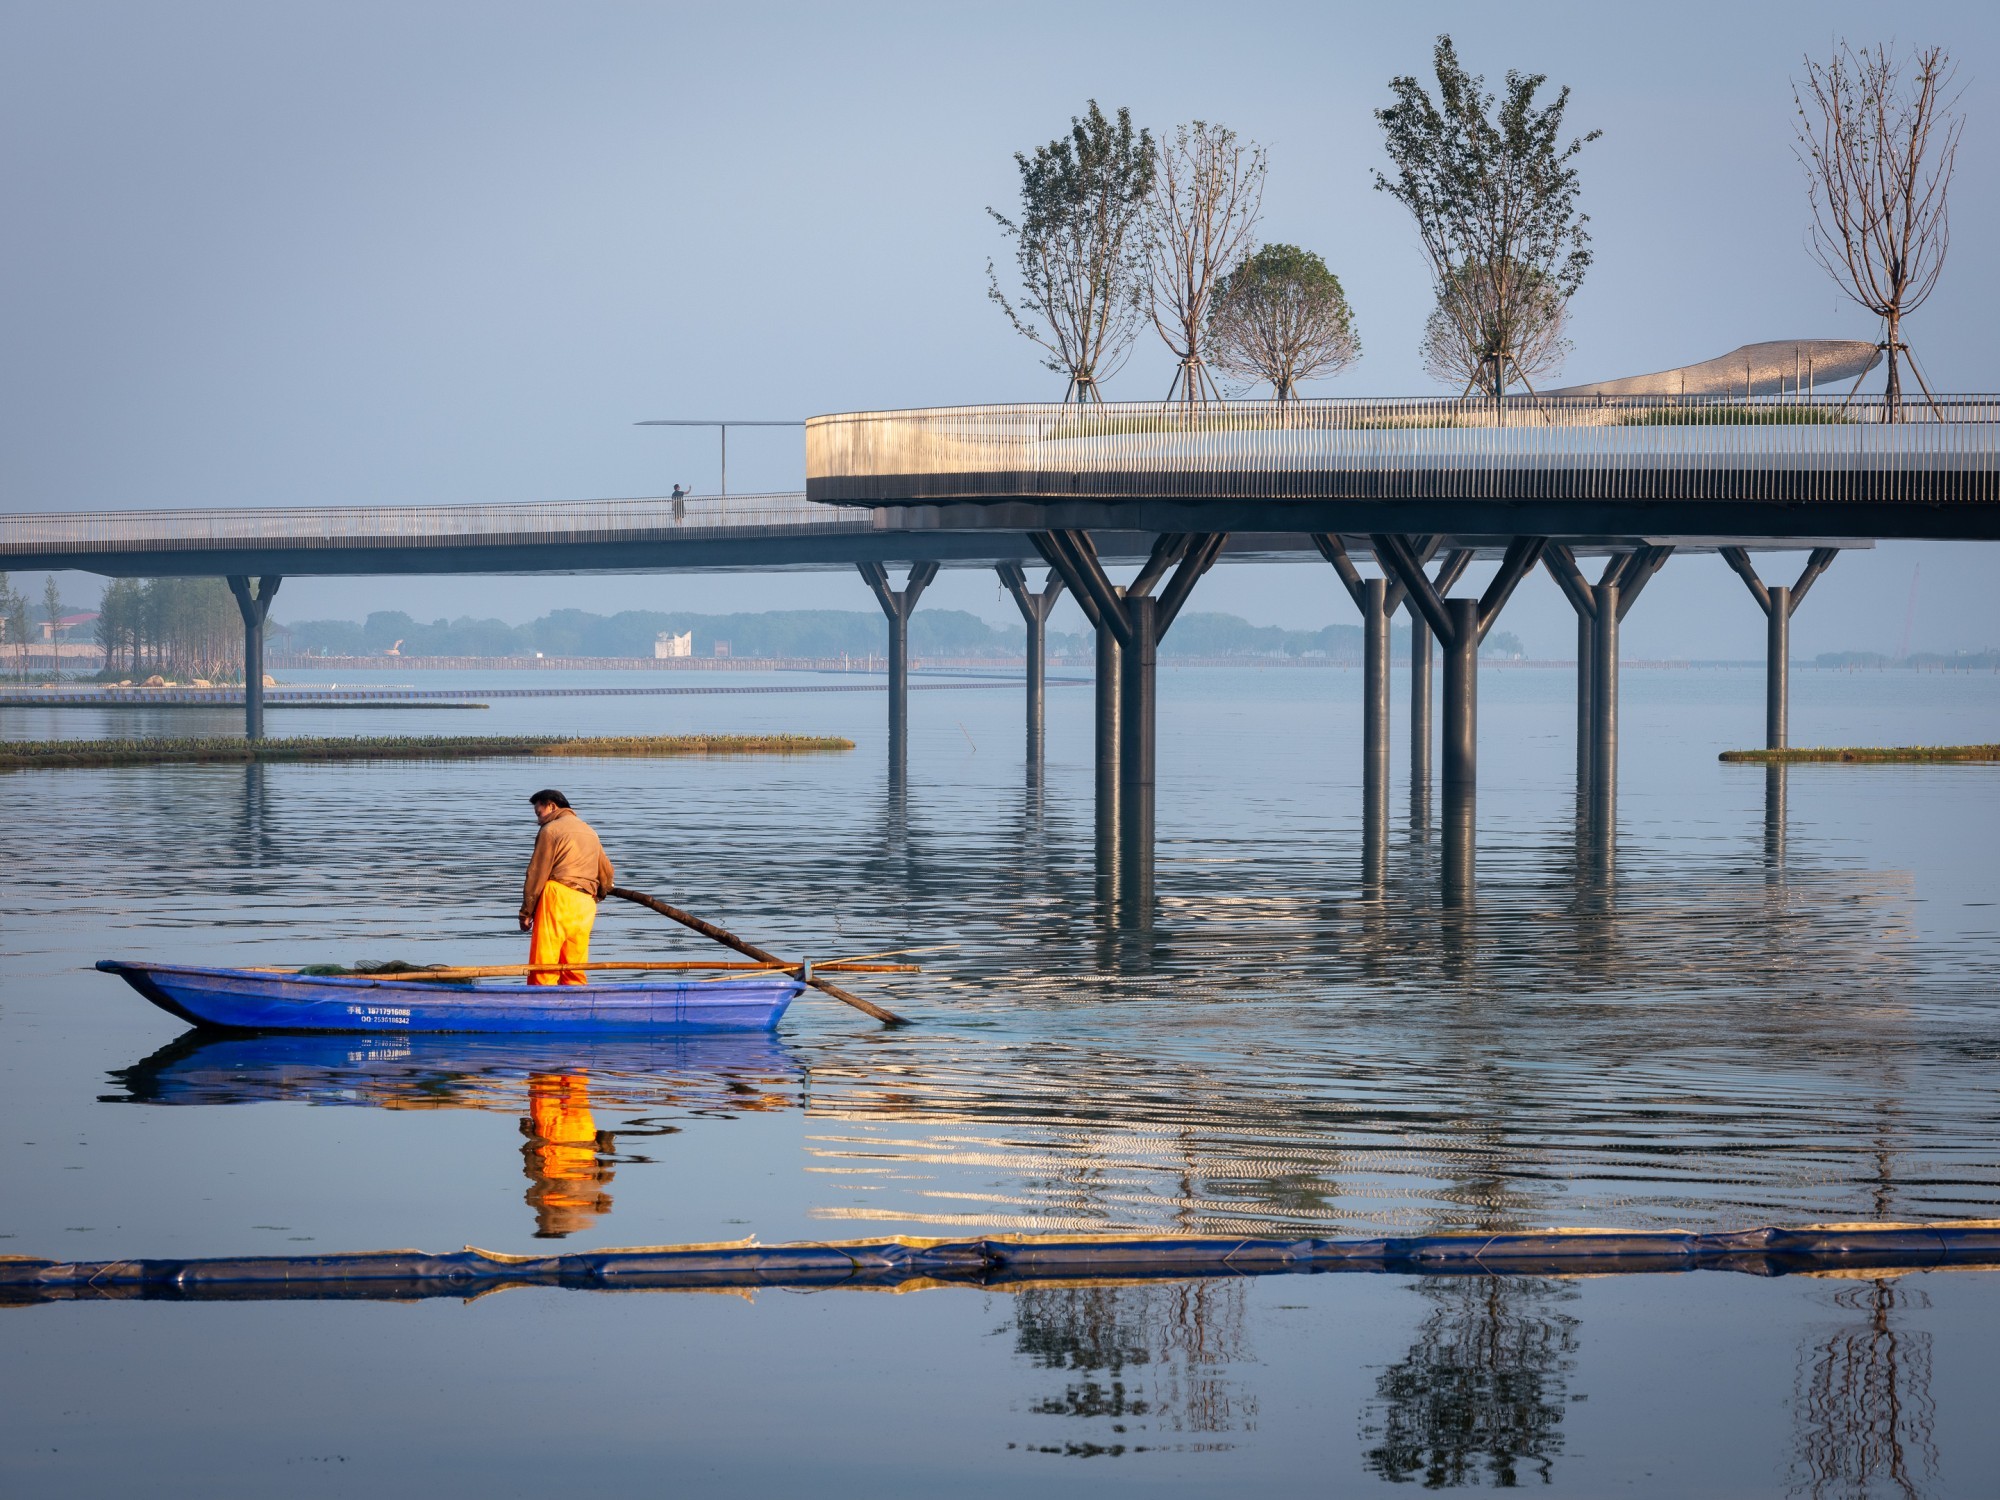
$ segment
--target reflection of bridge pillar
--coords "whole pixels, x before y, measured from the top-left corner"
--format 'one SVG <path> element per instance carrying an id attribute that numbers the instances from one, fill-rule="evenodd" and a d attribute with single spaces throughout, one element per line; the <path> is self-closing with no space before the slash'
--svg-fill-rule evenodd
<path id="1" fill-rule="evenodd" d="M 232 575 L 226 580 L 238 606 L 244 629 L 245 738 L 255 740 L 264 738 L 264 649 L 265 627 L 272 601 L 283 580 L 279 576 L 263 576 L 258 579 L 256 592 L 252 592 L 250 577 Z"/>
<path id="2" fill-rule="evenodd" d="M 1445 788 L 1461 787 L 1468 789 L 1476 784 L 1477 744 L 1477 662 L 1480 639 L 1480 603 L 1477 599 L 1458 598 L 1441 601 L 1453 625 L 1453 637 L 1445 643 L 1442 716 L 1442 781 Z"/>
<path id="3" fill-rule="evenodd" d="M 1781 873 L 1786 863 L 1788 836 L 1788 766 L 1778 763 L 1765 766 L 1764 850 L 1768 873 Z"/>
<path id="4" fill-rule="evenodd" d="M 1475 904 L 1476 882 L 1476 788 L 1474 783 L 1445 781 L 1443 788 L 1443 811 L 1441 832 L 1443 859 L 1443 904 L 1447 910 L 1468 910 Z"/>

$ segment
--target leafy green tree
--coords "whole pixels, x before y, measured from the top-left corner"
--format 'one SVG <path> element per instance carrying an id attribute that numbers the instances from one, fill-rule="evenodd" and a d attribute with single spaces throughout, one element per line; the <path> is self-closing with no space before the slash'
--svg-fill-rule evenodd
<path id="1" fill-rule="evenodd" d="M 1458 336 L 1468 348 L 1483 350 L 1490 374 L 1466 380 L 1466 392 L 1481 384 L 1502 401 L 1511 374 L 1528 385 L 1528 341 L 1551 296 L 1564 303 L 1576 294 L 1591 263 L 1586 216 L 1576 208 L 1580 185 L 1575 158 L 1601 131 L 1562 140 L 1569 88 L 1539 108 L 1534 101 L 1547 76 L 1508 70 L 1504 100 L 1484 91 L 1484 80 L 1463 70 L 1449 35 L 1440 35 L 1433 55 L 1439 96 L 1435 102 L 1415 77 L 1399 76 L 1389 83 L 1396 102 L 1376 113 L 1396 176 L 1376 173 L 1376 188 L 1394 196 L 1412 215 L 1431 270 L 1440 313 L 1462 324 Z"/>
<path id="2" fill-rule="evenodd" d="M 1217 283 L 1209 312 L 1208 341 L 1214 364 L 1226 373 L 1270 384 L 1278 402 L 1296 397 L 1297 382 L 1343 371 L 1361 355 L 1352 312 L 1338 278 L 1318 255 L 1293 245 L 1273 244 L 1263 247 Z"/>
<path id="3" fill-rule="evenodd" d="M 9 589 L 7 616 L 8 633 L 16 644 L 17 669 L 24 677 L 27 672 L 27 658 L 30 626 L 28 601 L 25 595 Z"/>
<path id="4" fill-rule="evenodd" d="M 1019 220 L 987 209 L 1012 243 L 1022 290 L 1012 300 L 1002 290 L 994 263 L 988 262 L 989 294 L 1016 330 L 1044 350 L 1043 366 L 1068 377 L 1064 400 L 1102 401 L 1101 383 L 1122 365 L 1139 326 L 1144 278 L 1142 218 L 1154 171 L 1156 149 L 1148 131 L 1133 131 L 1129 110 L 1120 108 L 1114 125 L 1092 99 L 1084 116 L 1073 118 L 1071 134 L 1036 149 L 1032 157 L 1015 154 L 1022 186 Z"/>

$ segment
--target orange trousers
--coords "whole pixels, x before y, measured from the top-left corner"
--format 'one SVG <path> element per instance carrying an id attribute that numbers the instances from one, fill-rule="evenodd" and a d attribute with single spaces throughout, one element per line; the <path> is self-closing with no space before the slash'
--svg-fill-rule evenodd
<path id="1" fill-rule="evenodd" d="M 530 966 L 583 964 L 589 960 L 589 941 L 597 907 L 595 899 L 552 880 L 546 884 L 537 905 L 532 925 L 529 959 Z M 558 973 L 531 973 L 529 984 L 587 984 L 586 972 L 565 967 Z"/>

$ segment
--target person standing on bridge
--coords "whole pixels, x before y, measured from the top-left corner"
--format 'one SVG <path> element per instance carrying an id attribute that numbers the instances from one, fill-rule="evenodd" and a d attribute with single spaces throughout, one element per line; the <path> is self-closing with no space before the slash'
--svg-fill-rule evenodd
<path id="1" fill-rule="evenodd" d="M 579 966 L 588 963 L 590 935 L 598 905 L 614 883 L 615 873 L 594 830 L 576 815 L 562 791 L 544 788 L 530 797 L 540 829 L 527 871 L 519 917 L 521 931 L 531 931 L 529 962 L 531 969 L 561 967 L 559 972 L 530 972 L 529 984 L 587 984 L 587 973 Z"/>

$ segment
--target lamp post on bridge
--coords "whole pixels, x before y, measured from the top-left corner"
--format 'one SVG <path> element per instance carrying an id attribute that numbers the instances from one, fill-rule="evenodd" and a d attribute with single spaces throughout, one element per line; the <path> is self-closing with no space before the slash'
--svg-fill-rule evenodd
<path id="1" fill-rule="evenodd" d="M 660 419 L 643 421 L 635 424 L 640 426 L 677 427 L 711 427 L 719 429 L 720 443 L 720 475 L 719 494 L 722 499 L 727 497 L 727 433 L 730 427 L 805 427 L 803 420 L 701 419 Z"/>

